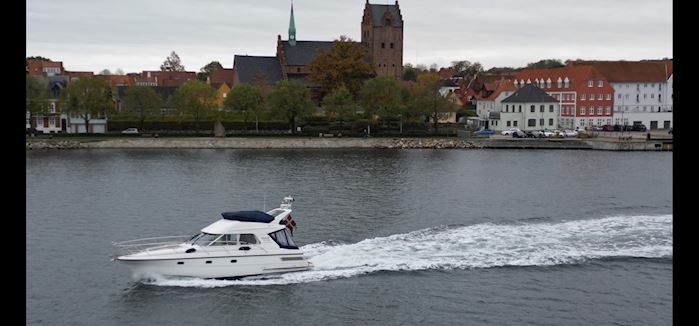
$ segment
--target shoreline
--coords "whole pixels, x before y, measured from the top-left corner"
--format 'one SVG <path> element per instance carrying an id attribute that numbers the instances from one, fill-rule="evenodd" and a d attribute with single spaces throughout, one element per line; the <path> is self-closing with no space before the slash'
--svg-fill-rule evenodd
<path id="1" fill-rule="evenodd" d="M 202 137 L 198 138 L 128 138 L 95 140 L 65 139 L 26 139 L 26 150 L 61 149 L 219 149 L 306 149 L 351 148 L 400 149 L 563 149 L 628 151 L 672 151 L 672 140 L 653 140 L 649 141 L 641 140 L 621 141 L 609 139 L 511 139 L 475 138 L 471 139 L 453 138 L 315 138 L 311 137 L 303 138 L 259 138 L 233 137 L 225 138 Z"/>

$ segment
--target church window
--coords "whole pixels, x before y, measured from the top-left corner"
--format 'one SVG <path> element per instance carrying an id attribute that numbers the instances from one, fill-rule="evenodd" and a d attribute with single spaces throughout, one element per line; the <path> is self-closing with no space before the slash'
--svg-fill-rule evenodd
<path id="1" fill-rule="evenodd" d="M 394 47 L 394 43 L 390 43 L 390 48 L 393 49 Z"/>
<path id="2" fill-rule="evenodd" d="M 382 42 L 381 44 L 381 48 L 384 49 L 385 47 L 385 43 Z"/>

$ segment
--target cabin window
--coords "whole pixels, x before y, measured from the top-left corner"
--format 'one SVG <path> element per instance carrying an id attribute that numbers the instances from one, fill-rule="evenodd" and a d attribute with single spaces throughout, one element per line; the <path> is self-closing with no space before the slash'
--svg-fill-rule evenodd
<path id="1" fill-rule="evenodd" d="M 241 245 L 252 244 L 258 244 L 259 242 L 255 236 L 254 234 L 241 234 L 239 240 Z"/>
<path id="2" fill-rule="evenodd" d="M 211 245 L 237 245 L 238 243 L 237 239 L 238 235 L 236 234 L 224 234 L 214 243 Z"/>
<path id="3" fill-rule="evenodd" d="M 269 234 L 269 235 L 281 248 L 290 249 L 298 249 L 293 240 L 289 231 L 286 227 L 280 230 Z"/>
<path id="4" fill-rule="evenodd" d="M 207 246 L 209 245 L 218 238 L 221 236 L 217 234 L 215 234 L 201 233 L 201 234 L 195 237 L 191 242 L 193 244 L 201 246 Z"/>

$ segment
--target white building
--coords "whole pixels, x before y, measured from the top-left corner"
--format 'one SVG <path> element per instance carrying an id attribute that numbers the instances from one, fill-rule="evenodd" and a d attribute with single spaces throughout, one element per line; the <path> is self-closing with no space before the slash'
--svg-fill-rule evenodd
<path id="1" fill-rule="evenodd" d="M 494 82 L 485 84 L 485 88 L 491 93 L 486 97 L 476 99 L 476 109 L 477 115 L 480 119 L 480 126 L 489 129 L 496 129 L 501 130 L 503 126 L 499 126 L 499 121 L 497 118 L 497 113 L 502 111 L 502 101 L 514 93 L 517 89 L 510 80 L 499 80 Z"/>
<path id="2" fill-rule="evenodd" d="M 504 130 L 510 128 L 518 128 L 522 130 L 529 130 L 554 129 L 558 128 L 559 110 L 560 110 L 559 101 L 554 98 L 538 87 L 532 84 L 526 84 L 508 97 L 502 100 L 503 110 L 497 114 L 491 114 L 492 120 L 491 124 L 494 130 Z"/>

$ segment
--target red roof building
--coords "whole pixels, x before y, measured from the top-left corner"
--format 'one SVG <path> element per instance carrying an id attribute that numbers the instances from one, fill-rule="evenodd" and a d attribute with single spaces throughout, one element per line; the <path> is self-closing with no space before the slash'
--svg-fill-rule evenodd
<path id="1" fill-rule="evenodd" d="M 28 69 L 27 73 L 32 76 L 51 76 L 60 75 L 64 74 L 63 62 L 59 62 L 51 61 L 32 59 L 27 60 Z"/>

